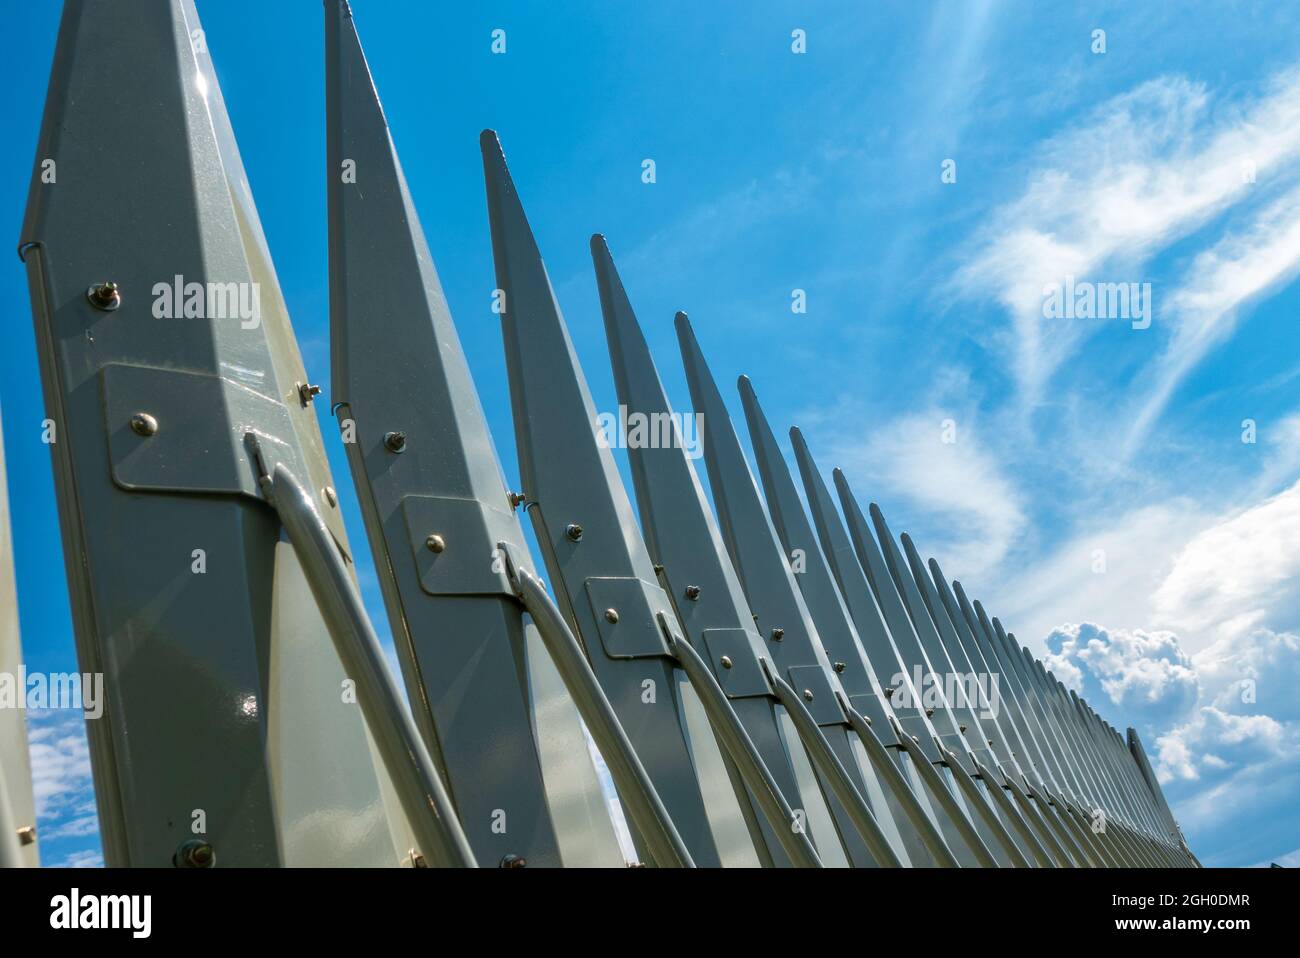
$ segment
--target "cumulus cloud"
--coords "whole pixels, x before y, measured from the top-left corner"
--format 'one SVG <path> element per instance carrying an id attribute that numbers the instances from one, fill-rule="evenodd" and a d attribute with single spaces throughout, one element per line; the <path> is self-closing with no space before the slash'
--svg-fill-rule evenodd
<path id="1" fill-rule="evenodd" d="M 1165 720 L 1185 712 L 1197 703 L 1199 684 L 1190 658 L 1185 654 L 1173 633 L 1110 629 L 1087 622 L 1059 626 L 1045 640 L 1049 651 L 1043 662 L 1061 678 L 1090 700 L 1106 699 L 1122 708 L 1124 715 L 1149 721 Z"/>
<path id="2" fill-rule="evenodd" d="M 1249 865 L 1300 843 L 1300 825 L 1294 814 L 1296 789 L 1300 784 L 1300 708 L 1293 691 L 1300 678 L 1300 635 L 1263 630 L 1228 636 L 1190 656 L 1174 633 L 1165 631 L 1123 630 L 1085 623 L 1057 627 L 1048 639 L 1045 662 L 1103 713 L 1137 724 L 1168 800 L 1195 850 L 1206 864 Z"/>

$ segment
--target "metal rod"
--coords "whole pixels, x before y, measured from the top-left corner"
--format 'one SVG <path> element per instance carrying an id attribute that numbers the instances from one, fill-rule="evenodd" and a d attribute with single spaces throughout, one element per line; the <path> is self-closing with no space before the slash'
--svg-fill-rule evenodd
<path id="1" fill-rule="evenodd" d="M 822 863 L 811 840 L 786 800 L 705 661 L 693 647 L 669 628 L 665 616 L 660 614 L 659 621 L 671 648 L 699 697 L 714 730 L 749 790 L 767 817 L 784 849 L 796 867 L 822 868 Z"/>
<path id="2" fill-rule="evenodd" d="M 897 797 L 900 804 L 919 837 L 939 867 L 957 868 L 961 865 L 930 818 L 866 718 L 841 698 L 840 704 L 878 774 Z"/>
<path id="3" fill-rule="evenodd" d="M 875 819 L 870 807 L 858 791 L 848 773 L 835 754 L 799 695 L 774 669 L 767 667 L 768 677 L 781 703 L 787 710 L 810 757 L 829 784 L 857 830 L 880 866 L 885 867 L 902 867 L 902 863 Z"/>
<path id="4" fill-rule="evenodd" d="M 330 533 L 305 490 L 282 462 L 273 468 L 272 501 L 294 547 L 348 677 L 356 683 L 357 698 L 417 840 L 430 865 L 445 867 L 477 867 L 474 857 L 443 784 L 386 665 L 376 634 Z"/>
<path id="5" fill-rule="evenodd" d="M 696 866 L 585 657 L 578 642 L 540 580 L 527 569 L 514 564 L 507 543 L 498 546 L 508 558 L 508 574 L 519 598 L 533 620 L 552 660 L 607 765 L 624 807 L 641 835 L 655 864 L 660 867 L 689 868 Z"/>

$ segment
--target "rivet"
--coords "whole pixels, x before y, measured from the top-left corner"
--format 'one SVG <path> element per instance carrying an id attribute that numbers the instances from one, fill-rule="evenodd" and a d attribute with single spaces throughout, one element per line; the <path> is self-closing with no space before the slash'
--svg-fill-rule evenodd
<path id="1" fill-rule="evenodd" d="M 87 299 L 95 307 L 104 311 L 114 311 L 121 305 L 121 294 L 118 285 L 114 282 L 109 281 L 90 286 L 87 291 Z"/>
<path id="2" fill-rule="evenodd" d="M 36 831 L 34 826 L 23 826 L 15 830 L 21 846 L 32 845 L 36 839 Z"/>
<path id="3" fill-rule="evenodd" d="M 309 404 L 322 391 L 320 386 L 307 383 L 300 383 L 298 386 L 298 391 L 301 403 L 305 406 Z"/>
<path id="4" fill-rule="evenodd" d="M 504 856 L 501 860 L 499 867 L 505 869 L 515 869 L 524 868 L 528 865 L 525 858 L 516 854 L 511 853 Z"/>
<path id="5" fill-rule="evenodd" d="M 568 539 L 575 542 L 579 541 L 582 537 L 583 533 L 582 527 L 578 524 L 574 523 L 569 523 L 565 529 L 565 534 Z"/>
<path id="6" fill-rule="evenodd" d="M 157 419 L 153 415 L 144 412 L 140 412 L 133 415 L 130 420 L 130 428 L 138 435 L 146 437 L 151 436 L 157 433 L 159 427 Z"/>
<path id="7" fill-rule="evenodd" d="M 724 669 L 731 669 L 733 666 L 733 662 L 729 656 L 723 655 L 720 660 L 720 663 Z"/>
<path id="8" fill-rule="evenodd" d="M 323 490 L 324 496 L 328 504 L 332 507 L 337 506 L 337 496 L 333 486 L 326 486 Z"/>
<path id="9" fill-rule="evenodd" d="M 847 669 L 846 663 L 838 661 L 833 664 L 833 668 L 836 673 L 842 673 Z"/>
<path id="10" fill-rule="evenodd" d="M 619 621 L 619 614 L 617 610 L 613 608 L 605 609 L 604 617 L 608 623 L 615 624 Z"/>
<path id="11" fill-rule="evenodd" d="M 177 850 L 173 858 L 173 863 L 176 867 L 195 868 L 209 868 L 215 866 L 215 851 L 209 842 L 199 839 L 192 839 L 182 844 Z"/>
<path id="12" fill-rule="evenodd" d="M 803 689 L 803 695 L 804 699 L 810 702 L 814 700 L 814 693 L 809 689 Z"/>
<path id="13" fill-rule="evenodd" d="M 438 534 L 432 534 L 427 537 L 425 544 L 428 550 L 435 553 L 442 553 L 446 547 L 446 543 L 443 537 Z"/>
<path id="14" fill-rule="evenodd" d="M 688 600 L 697 601 L 701 594 L 701 588 L 696 585 L 688 585 L 685 590 L 685 596 Z"/>
<path id="15" fill-rule="evenodd" d="M 781 641 L 784 636 L 784 628 L 773 628 L 771 632 L 771 637 L 772 641 Z"/>
<path id="16" fill-rule="evenodd" d="M 404 432 L 398 431 L 390 431 L 385 434 L 384 439 L 385 446 L 390 452 L 397 453 L 404 453 L 406 446 L 406 436 Z"/>

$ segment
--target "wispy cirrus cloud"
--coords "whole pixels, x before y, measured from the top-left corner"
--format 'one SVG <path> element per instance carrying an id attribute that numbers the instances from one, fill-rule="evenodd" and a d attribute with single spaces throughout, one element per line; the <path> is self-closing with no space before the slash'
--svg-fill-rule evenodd
<path id="1" fill-rule="evenodd" d="M 1204 85 L 1179 77 L 1160 77 L 1106 102 L 1085 121 L 1042 143 L 1031 165 L 1035 170 L 1023 194 L 994 210 L 970 260 L 957 271 L 955 287 L 967 297 L 995 296 L 1011 317 L 1005 335 L 1021 397 L 1028 406 L 1038 403 L 1050 378 L 1095 325 L 1084 323 L 1046 323 L 1042 310 L 1044 287 L 1110 270 L 1115 281 L 1129 281 L 1149 258 L 1273 179 L 1281 179 L 1300 152 L 1300 71 L 1291 70 L 1273 79 L 1258 97 L 1241 103 L 1218 103 Z"/>

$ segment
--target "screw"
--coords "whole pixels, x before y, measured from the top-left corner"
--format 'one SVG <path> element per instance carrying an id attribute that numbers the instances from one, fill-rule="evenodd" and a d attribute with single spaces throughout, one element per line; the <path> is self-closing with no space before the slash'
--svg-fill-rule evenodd
<path id="1" fill-rule="evenodd" d="M 720 663 L 724 669 L 731 669 L 733 666 L 733 662 L 729 656 L 723 655 L 720 660 Z"/>
<path id="2" fill-rule="evenodd" d="M 781 641 L 784 636 L 784 628 L 773 628 L 771 632 L 771 637 L 772 641 Z"/>
<path id="3" fill-rule="evenodd" d="M 528 865 L 525 858 L 516 854 L 511 853 L 504 856 L 501 860 L 499 867 L 505 869 L 515 869 L 524 868 Z"/>
<path id="4" fill-rule="evenodd" d="M 173 863 L 176 867 L 197 868 L 209 868 L 215 866 L 215 851 L 209 842 L 199 839 L 193 839 L 182 844 L 177 850 L 173 858 Z"/>
<path id="5" fill-rule="evenodd" d="M 406 445 L 406 436 L 404 432 L 396 431 L 390 431 L 385 434 L 384 439 L 384 443 L 387 449 L 394 453 L 401 453 L 405 451 Z"/>
<path id="6" fill-rule="evenodd" d="M 108 281 L 103 283 L 93 285 L 89 287 L 86 294 L 89 301 L 92 305 L 101 310 L 108 311 L 116 310 L 121 305 L 121 295 L 119 287 L 115 282 Z"/>
<path id="7" fill-rule="evenodd" d="M 803 689 L 803 696 L 805 700 L 810 702 L 814 700 L 814 693 L 809 689 Z"/>
<path id="8" fill-rule="evenodd" d="M 34 826 L 23 826 L 16 830 L 20 845 L 24 846 L 29 845 L 34 843 L 36 839 L 36 832 Z"/>
<path id="9" fill-rule="evenodd" d="M 694 585 L 688 585 L 685 590 L 685 596 L 688 600 L 697 601 L 701 594 L 701 587 Z"/>
<path id="10" fill-rule="evenodd" d="M 306 383 L 299 383 L 298 389 L 300 400 L 303 406 L 308 405 L 322 391 L 320 386 Z"/>
<path id="11" fill-rule="evenodd" d="M 326 486 L 323 490 L 324 496 L 328 504 L 332 507 L 337 507 L 337 496 L 333 486 Z"/>
<path id="12" fill-rule="evenodd" d="M 615 625 L 619 620 L 619 614 L 616 609 L 610 608 L 605 611 L 604 616 L 607 622 Z"/>
<path id="13" fill-rule="evenodd" d="M 843 673 L 847 667 L 845 662 L 838 661 L 833 664 L 833 668 L 836 673 Z"/>
<path id="14" fill-rule="evenodd" d="M 446 547 L 446 543 L 443 537 L 437 534 L 432 534 L 427 537 L 425 544 L 428 550 L 435 553 L 442 553 Z"/>
<path id="15" fill-rule="evenodd" d="M 565 529 L 565 535 L 570 540 L 576 542 L 582 538 L 583 530 L 581 526 L 575 523 L 569 523 Z"/>
<path id="16" fill-rule="evenodd" d="M 145 437 L 152 436 L 157 433 L 159 427 L 157 419 L 149 413 L 140 412 L 133 415 L 130 420 L 130 428 L 138 435 Z"/>

